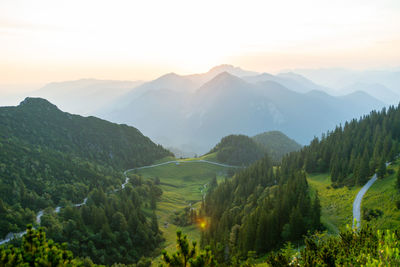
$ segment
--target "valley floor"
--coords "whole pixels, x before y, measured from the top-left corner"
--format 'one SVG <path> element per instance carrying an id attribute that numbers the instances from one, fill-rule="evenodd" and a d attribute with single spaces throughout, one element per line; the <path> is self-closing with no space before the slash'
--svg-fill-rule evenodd
<path id="1" fill-rule="evenodd" d="M 183 226 L 185 227 L 175 225 L 173 222 L 175 212 L 181 212 L 185 208 L 189 206 L 194 208 L 195 210 L 199 210 L 202 198 L 207 188 L 207 185 L 215 175 L 218 182 L 226 178 L 228 167 L 220 166 L 204 162 L 189 162 L 192 160 L 209 160 L 214 161 L 212 156 L 201 158 L 179 160 L 181 163 L 173 163 L 152 168 L 137 170 L 137 174 L 141 175 L 145 180 L 159 178 L 160 180 L 160 186 L 163 192 L 161 199 L 157 204 L 156 214 L 158 218 L 159 226 L 166 241 L 160 246 L 170 252 L 176 251 L 176 232 L 178 229 L 188 236 L 189 240 L 197 241 L 199 244 L 201 231 L 198 225 Z M 173 159 L 169 158 L 162 161 L 170 161 Z M 160 259 L 156 259 L 157 263 Z"/>

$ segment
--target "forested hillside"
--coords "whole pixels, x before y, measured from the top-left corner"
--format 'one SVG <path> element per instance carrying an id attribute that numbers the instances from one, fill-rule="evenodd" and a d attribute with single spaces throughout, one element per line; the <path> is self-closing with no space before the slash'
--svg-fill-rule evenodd
<path id="1" fill-rule="evenodd" d="M 363 185 L 373 173 L 378 172 L 378 176 L 382 176 L 386 173 L 385 162 L 391 161 L 400 153 L 400 106 L 395 107 L 391 106 L 390 108 L 372 112 L 368 115 L 361 118 L 346 122 L 344 126 L 339 126 L 331 132 L 329 132 L 320 139 L 316 138 L 299 152 L 295 152 L 283 159 L 282 165 L 297 168 L 304 168 L 308 173 L 321 172 L 330 172 L 333 185 L 337 186 L 344 185 Z"/>
<path id="2" fill-rule="evenodd" d="M 318 229 L 320 225 L 320 205 L 317 195 L 311 196 L 305 174 L 302 170 L 291 168 L 284 169 L 273 166 L 268 156 L 237 174 L 230 180 L 226 180 L 214 188 L 210 188 L 205 200 L 204 211 L 209 218 L 209 225 L 202 237 L 203 244 L 210 244 L 214 251 L 228 251 L 229 258 L 223 262 L 234 264 L 235 259 L 247 256 L 248 251 L 254 251 L 259 255 L 275 248 L 286 241 L 299 239 L 309 230 Z"/>
<path id="3" fill-rule="evenodd" d="M 300 150 L 302 146 L 292 139 L 291 139 L 281 132 L 279 131 L 268 131 L 270 132 L 265 132 L 252 137 L 253 140 L 265 148 L 268 154 L 274 162 L 279 162 L 285 154 L 295 151 Z"/>
<path id="4" fill-rule="evenodd" d="M 87 118 L 62 112 L 55 106 L 43 99 L 28 98 L 16 107 L 0 107 L 0 240 L 9 232 L 18 232 L 26 228 L 26 224 L 35 222 L 36 214 L 39 210 L 49 207 L 53 210 L 57 206 L 67 207 L 73 203 L 80 203 L 94 189 L 109 193 L 120 187 L 124 179 L 122 171 L 128 168 L 142 166 L 172 154 L 141 134 L 137 129 L 124 125 L 118 125 L 92 117 Z M 119 253 L 130 260 L 137 260 L 144 252 L 149 253 L 158 243 L 158 235 L 155 224 L 152 226 L 145 221 L 149 220 L 137 210 L 148 200 L 131 196 L 135 208 L 130 207 L 132 214 L 124 214 L 119 207 L 100 204 L 104 210 L 107 206 L 107 218 L 111 219 L 116 212 L 122 212 L 128 223 L 132 216 L 139 221 L 132 224 L 140 225 L 131 230 L 147 233 L 136 250 L 130 250 L 134 255 L 127 256 L 127 247 L 132 246 L 129 240 L 117 242 L 125 249 Z M 94 256 L 93 248 L 83 247 L 75 248 L 75 242 L 96 229 L 87 224 L 82 224 L 90 230 L 80 232 L 80 236 L 72 235 L 67 238 L 66 232 L 71 228 L 70 221 L 76 221 L 81 226 L 82 220 L 67 216 L 59 216 L 60 223 L 56 225 L 60 241 L 68 241 L 75 253 Z M 106 252 L 103 259 L 94 257 L 97 263 L 109 262 Z M 71 213 L 84 211 L 87 207 L 77 208 L 73 207 Z M 101 227 L 108 227 L 106 223 L 102 223 Z M 123 200 L 124 204 L 129 205 L 129 201 Z M 91 242 L 97 247 L 97 241 Z"/>
<path id="5" fill-rule="evenodd" d="M 41 223 L 50 238 L 59 243 L 68 242 L 70 250 L 76 255 L 82 257 L 90 257 L 95 263 L 110 265 L 114 263 L 133 263 L 138 261 L 141 256 L 149 256 L 159 245 L 162 239 L 158 226 L 158 221 L 154 212 L 155 206 L 151 206 L 162 194 L 161 189 L 151 181 L 143 182 L 140 177 L 133 175 L 124 189 L 114 194 L 105 193 L 102 189 L 94 189 L 91 193 L 86 204 L 79 208 L 69 207 L 62 209 L 59 215 L 52 213 L 44 215 Z M 151 213 L 145 213 L 143 209 L 152 210 Z"/>
<path id="6" fill-rule="evenodd" d="M 333 186 L 349 185 L 363 185 L 373 173 L 378 172 L 378 177 L 383 178 L 386 173 L 386 162 L 391 161 L 400 153 L 400 107 L 390 107 L 379 112 L 374 111 L 358 120 L 353 120 L 325 135 L 320 139 L 314 139 L 310 145 L 297 152 L 293 152 L 283 157 L 281 166 L 273 166 L 268 157 L 256 162 L 248 168 L 238 173 L 230 180 L 224 181 L 214 188 L 210 188 L 209 194 L 205 197 L 204 211 L 209 219 L 209 225 L 202 237 L 203 244 L 210 244 L 215 254 L 224 252 L 228 256 L 222 261 L 234 264 L 235 259 L 246 258 L 249 251 L 255 251 L 257 255 L 261 255 L 277 247 L 286 241 L 300 240 L 307 231 L 312 231 L 321 227 L 320 222 L 321 209 L 318 196 L 314 190 L 309 189 L 306 178 L 306 173 L 331 172 Z M 328 241 L 336 244 L 337 241 Z M 361 242 L 357 245 L 363 246 Z"/>
<path id="7" fill-rule="evenodd" d="M 50 149 L 73 154 L 82 158 L 108 165 L 121 169 L 148 164 L 157 159 L 170 155 L 170 152 L 155 144 L 147 137 L 143 136 L 137 129 L 126 125 L 119 125 L 112 123 L 93 117 L 84 117 L 63 112 L 54 105 L 44 99 L 38 98 L 26 98 L 18 107 L 0 107 L 0 137 L 6 140 L 14 138 L 25 144 L 29 144 L 34 145 L 40 148 L 44 147 Z"/>
<path id="8" fill-rule="evenodd" d="M 243 135 L 230 135 L 221 139 L 221 140 L 209 153 L 216 153 L 216 157 L 218 161 L 224 163 L 232 165 L 239 165 L 237 166 L 245 165 L 249 165 L 257 160 L 261 159 L 266 152 L 266 150 L 251 139 L 247 136 Z"/>

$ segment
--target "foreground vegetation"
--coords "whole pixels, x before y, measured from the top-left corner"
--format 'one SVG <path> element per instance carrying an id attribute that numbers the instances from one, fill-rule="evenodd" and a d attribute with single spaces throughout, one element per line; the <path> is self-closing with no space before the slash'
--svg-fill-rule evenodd
<path id="1" fill-rule="evenodd" d="M 348 226 L 346 230 L 342 231 L 338 236 L 315 234 L 305 238 L 305 248 L 298 253 L 290 247 L 279 252 L 270 254 L 267 261 L 271 266 L 286 266 L 290 265 L 295 266 L 400 266 L 400 231 L 376 231 L 369 227 L 365 227 L 361 229 L 352 229 Z"/>

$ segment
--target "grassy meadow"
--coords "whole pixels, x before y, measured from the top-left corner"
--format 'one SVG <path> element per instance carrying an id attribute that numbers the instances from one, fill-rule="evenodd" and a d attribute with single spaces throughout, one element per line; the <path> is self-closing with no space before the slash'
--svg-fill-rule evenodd
<path id="1" fill-rule="evenodd" d="M 227 171 L 229 168 L 224 167 L 202 162 L 191 162 L 189 161 L 201 159 L 215 161 L 215 155 L 208 155 L 200 158 L 182 159 L 178 159 L 179 163 L 172 163 L 152 168 L 138 170 L 134 172 L 142 176 L 144 180 L 149 179 L 155 179 L 157 176 L 160 180 L 160 186 L 163 192 L 160 200 L 157 204 L 156 212 L 160 228 L 166 240 L 162 247 L 171 252 L 176 250 L 176 232 L 179 228 L 191 240 L 200 241 L 200 228 L 196 225 L 181 227 L 173 224 L 173 219 L 175 211 L 181 211 L 190 205 L 197 210 L 201 207 L 202 194 L 206 189 L 208 184 L 215 175 L 217 177 L 217 181 L 221 181 L 227 177 Z M 155 163 L 160 163 L 175 160 L 174 158 L 166 158 Z"/>

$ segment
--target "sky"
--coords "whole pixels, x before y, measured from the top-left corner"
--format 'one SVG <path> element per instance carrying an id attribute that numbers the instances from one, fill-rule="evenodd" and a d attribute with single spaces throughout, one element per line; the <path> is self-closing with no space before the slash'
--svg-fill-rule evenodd
<path id="1" fill-rule="evenodd" d="M 250 70 L 275 73 L 282 69 L 343 67 L 355 69 L 376 69 L 400 67 L 400 0 L 292 0 L 235 1 L 213 0 L 192 1 L 188 0 L 136 1 L 108 0 L 0 0 L 0 90 L 15 90 L 50 82 L 90 78 L 124 80 L 149 80 L 170 72 L 182 74 L 205 72 L 213 66 L 221 64 L 232 64 Z"/>

